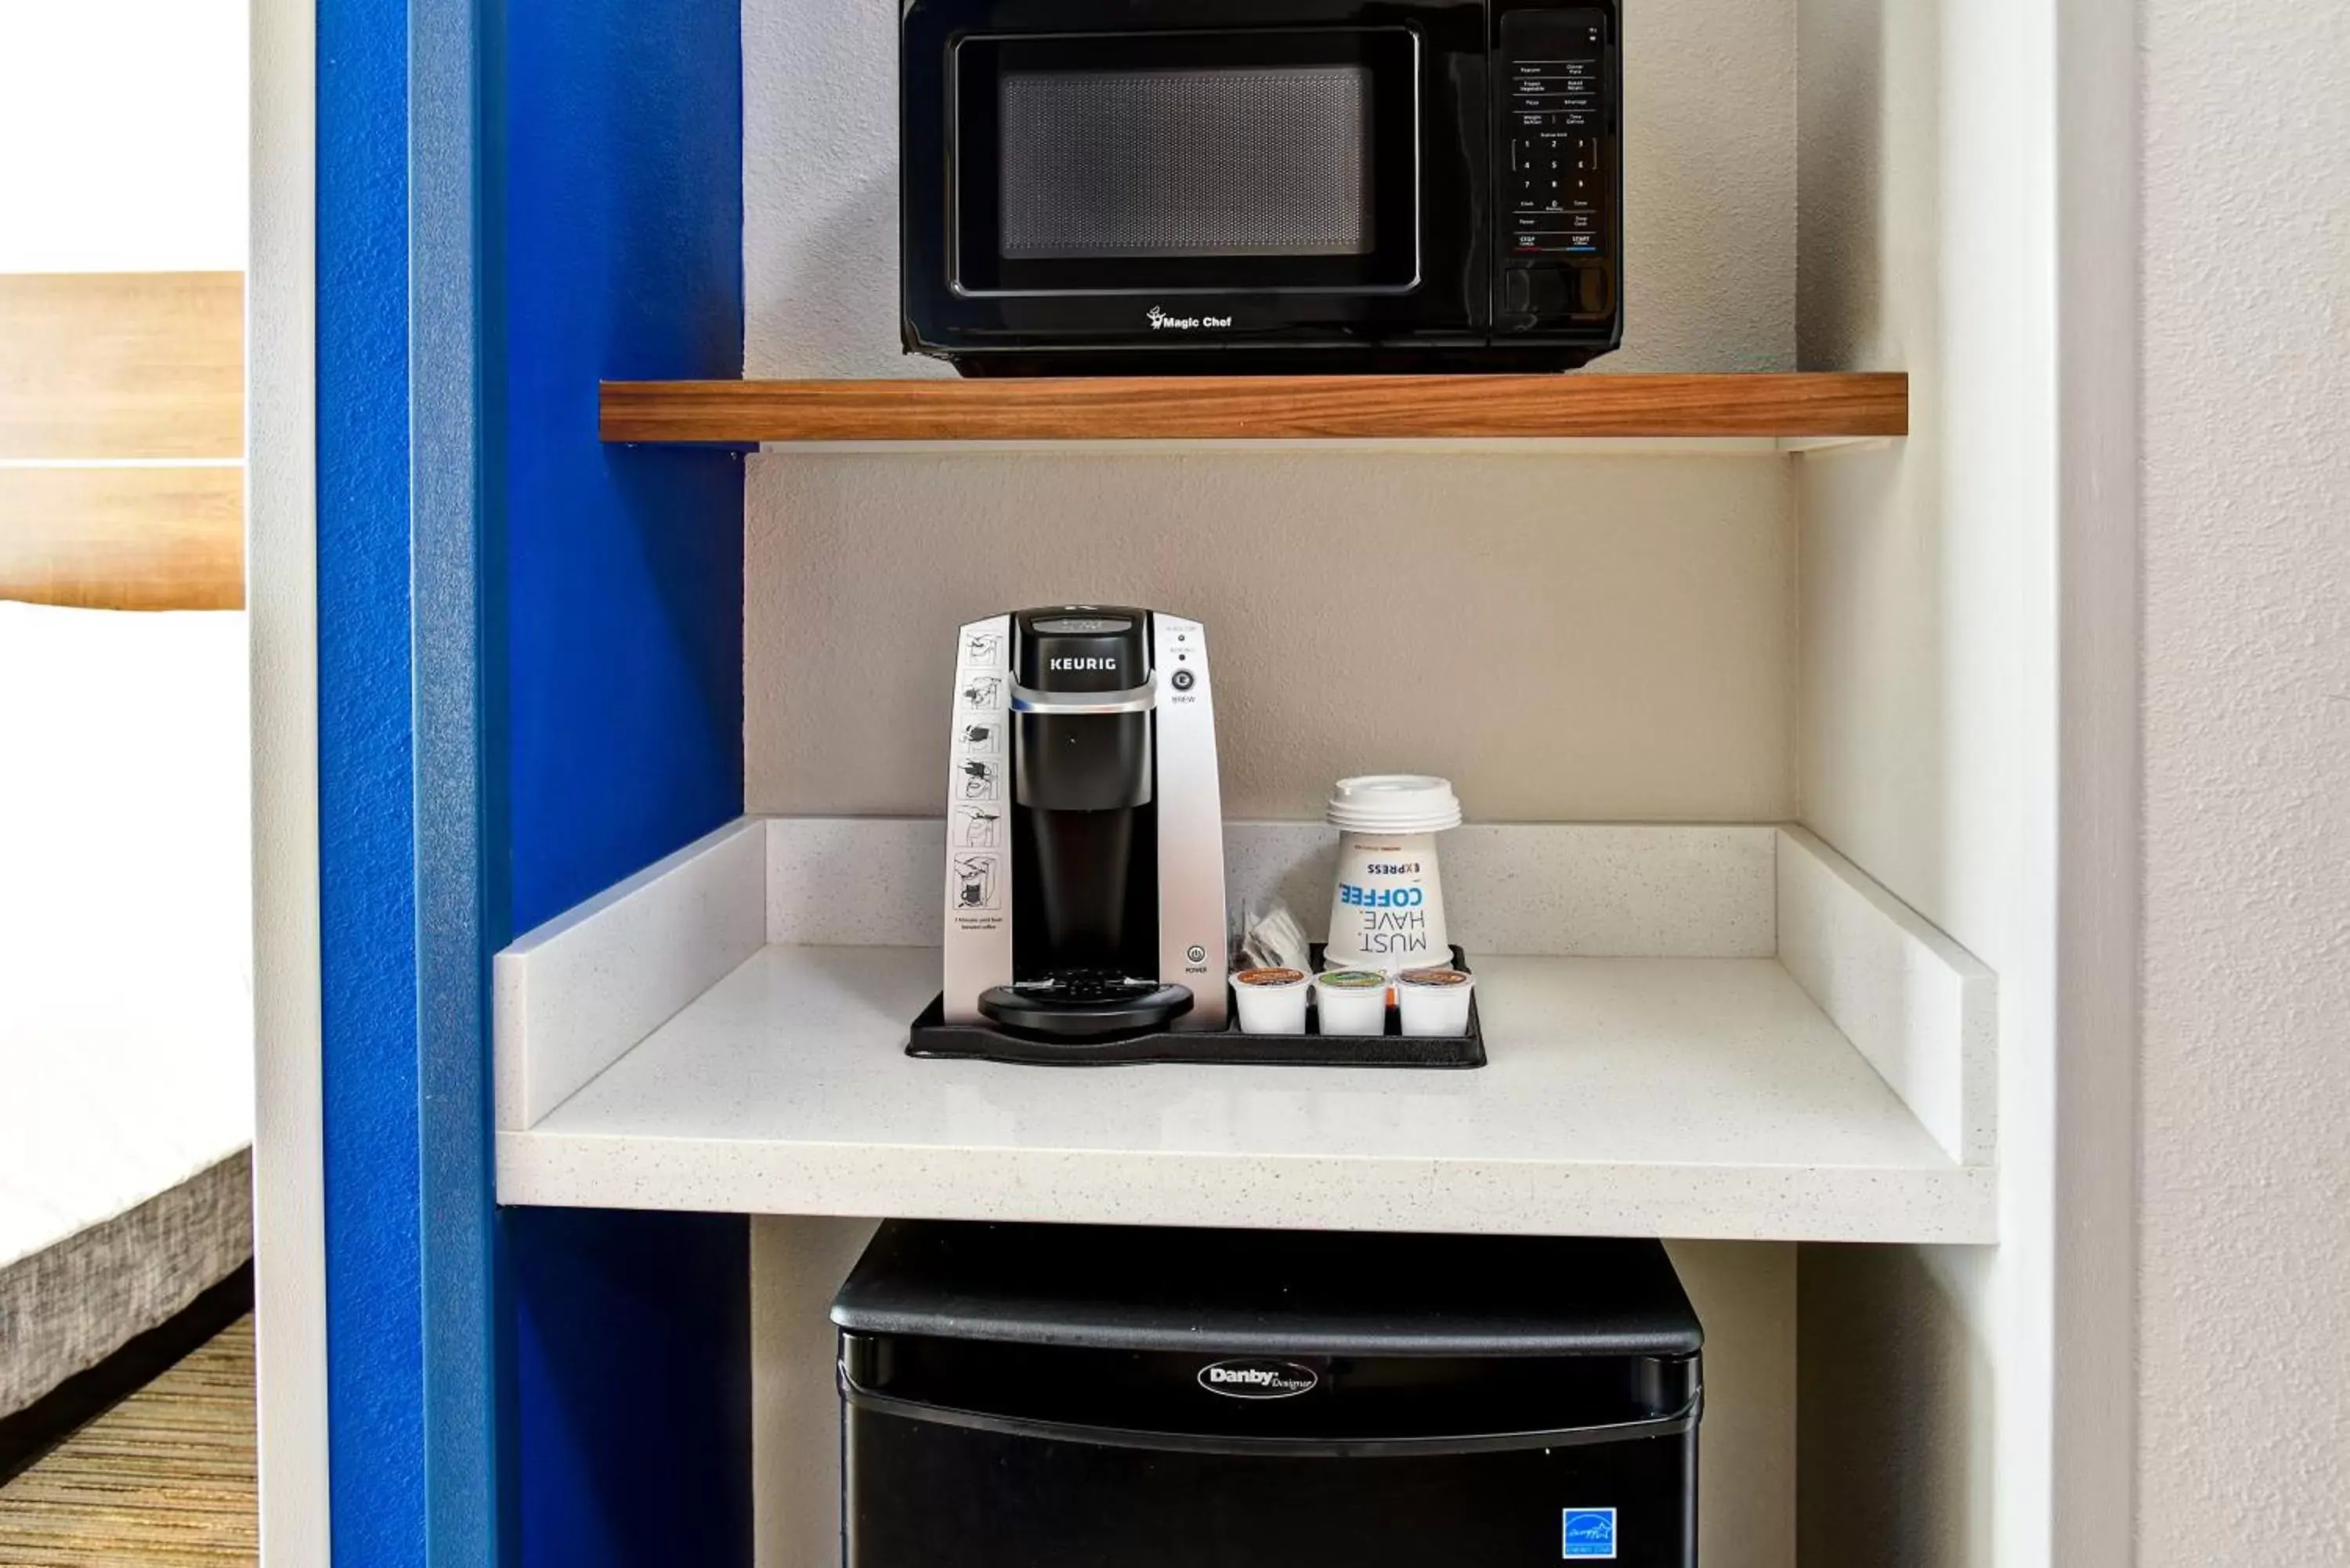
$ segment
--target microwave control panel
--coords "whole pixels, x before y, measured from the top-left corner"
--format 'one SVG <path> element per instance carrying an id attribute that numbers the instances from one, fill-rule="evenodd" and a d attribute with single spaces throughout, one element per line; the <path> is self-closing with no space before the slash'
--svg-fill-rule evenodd
<path id="1" fill-rule="evenodd" d="M 1499 267 L 1495 325 L 1505 333 L 1533 332 L 1604 319 L 1614 311 L 1618 153 L 1615 41 L 1607 11 L 1579 9 L 1513 9 L 1501 16 L 1495 79 L 1503 90 L 1495 150 Z"/>

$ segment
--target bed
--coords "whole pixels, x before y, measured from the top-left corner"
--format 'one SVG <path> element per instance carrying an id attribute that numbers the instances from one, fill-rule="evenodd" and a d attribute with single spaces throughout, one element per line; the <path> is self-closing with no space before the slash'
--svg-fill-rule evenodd
<path id="1" fill-rule="evenodd" d="M 235 275 L 120 275 L 0 280 L 0 344 L 33 347 L 1 383 L 0 523 L 0 1419 L 25 1409 L 231 1276 L 251 1254 L 249 1154 L 253 1118 L 247 676 L 241 577 L 241 475 L 232 459 L 203 455 L 237 443 L 241 294 Z"/>
<path id="2" fill-rule="evenodd" d="M 0 602 L 0 1415 L 17 1409 L 175 1313 L 250 1256 L 248 1155 L 253 1106 L 244 617 L 234 612 L 132 614 Z"/>

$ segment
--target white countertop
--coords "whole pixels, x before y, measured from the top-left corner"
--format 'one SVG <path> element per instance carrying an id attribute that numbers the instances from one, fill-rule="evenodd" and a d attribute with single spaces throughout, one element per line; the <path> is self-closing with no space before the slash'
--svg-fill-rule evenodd
<path id="1" fill-rule="evenodd" d="M 1957 1162 L 1775 960 L 1765 958 L 1486 958 L 1477 964 L 1490 1066 L 1451 1072 L 1185 1066 L 1041 1068 L 906 1057 L 907 1024 L 939 989 L 939 953 L 928 948 L 767 945 L 533 1124 L 498 1134 L 499 1198 L 506 1203 L 763 1212 L 1283 1227 L 1955 1242 L 1992 1240 L 1995 1170 Z"/>

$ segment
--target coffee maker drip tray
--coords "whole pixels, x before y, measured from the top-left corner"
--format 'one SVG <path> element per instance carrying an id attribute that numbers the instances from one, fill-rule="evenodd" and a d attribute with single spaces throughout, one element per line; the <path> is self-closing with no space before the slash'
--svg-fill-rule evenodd
<path id="1" fill-rule="evenodd" d="M 1246 1034 L 1236 1027 L 1177 1029 L 1173 1023 L 1192 1010 L 1195 999 L 1188 988 L 1089 971 L 985 990 L 978 1001 L 983 1018 L 971 1022 L 946 1021 L 942 996 L 934 999 L 910 1026 L 905 1053 L 918 1058 L 982 1060 L 1027 1065 L 1190 1064 L 1456 1069 L 1482 1067 L 1487 1062 L 1477 1002 L 1471 997 L 1467 1033 L 1452 1037 L 1403 1036 L 1398 1012 L 1389 1005 L 1383 1032 L 1375 1035 Z M 1452 949 L 1453 967 L 1467 970 L 1466 957 L 1457 946 Z M 1322 946 L 1315 943 L 1313 955 L 1318 965 Z"/>
<path id="2" fill-rule="evenodd" d="M 1059 974 L 987 990 L 978 998 L 980 1012 L 996 1024 L 1017 1034 L 1055 1040 L 1089 1041 L 1128 1037 L 1161 1031 L 1194 1008 L 1194 996 L 1189 988 L 1089 970 Z"/>

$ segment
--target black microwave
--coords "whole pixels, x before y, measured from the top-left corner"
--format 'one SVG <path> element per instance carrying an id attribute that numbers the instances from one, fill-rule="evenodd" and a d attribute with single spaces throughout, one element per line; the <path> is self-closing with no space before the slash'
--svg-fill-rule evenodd
<path id="1" fill-rule="evenodd" d="M 1568 369 L 1619 346 L 1622 329 L 1621 71 L 1617 0 L 1563 5 L 1509 0 L 905 0 L 901 26 L 901 255 L 905 348 L 950 359 L 966 375 L 1522 371 Z"/>

